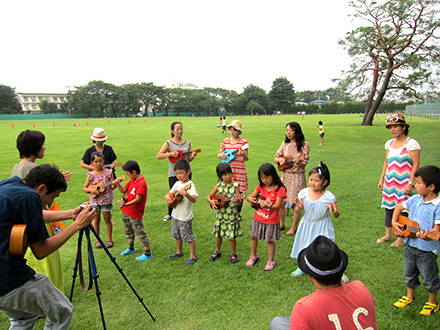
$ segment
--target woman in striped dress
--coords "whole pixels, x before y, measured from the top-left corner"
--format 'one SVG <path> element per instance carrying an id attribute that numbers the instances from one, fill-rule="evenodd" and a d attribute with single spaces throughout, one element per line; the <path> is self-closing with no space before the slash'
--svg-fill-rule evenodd
<path id="1" fill-rule="evenodd" d="M 247 171 L 246 173 L 245 161 L 249 160 L 248 154 L 248 150 L 249 146 L 247 140 L 239 136 L 242 134 L 242 123 L 238 120 L 234 120 L 229 124 L 227 126 L 228 131 L 229 129 L 230 137 L 226 138 L 222 141 L 218 155 L 219 159 L 225 160 L 229 157 L 223 152 L 227 150 L 237 150 L 233 159 L 229 163 L 233 173 L 233 181 L 240 183 L 240 193 L 246 192 L 248 188 Z M 241 213 L 242 204 L 237 206 L 238 218 L 241 222 L 241 218 L 240 211 Z"/>
<path id="2" fill-rule="evenodd" d="M 385 210 L 385 224 L 386 234 L 377 240 L 377 243 L 382 243 L 391 240 L 391 221 L 394 209 L 409 197 L 413 192 L 415 181 L 414 175 L 419 167 L 420 155 L 420 146 L 418 142 L 408 136 L 408 130 L 409 126 L 406 122 L 403 114 L 394 114 L 386 118 L 386 127 L 394 137 L 385 143 L 386 156 L 378 186 L 379 190 L 383 191 L 382 198 L 382 206 Z M 398 238 L 391 246 L 399 246 L 404 244 L 402 238 Z"/>

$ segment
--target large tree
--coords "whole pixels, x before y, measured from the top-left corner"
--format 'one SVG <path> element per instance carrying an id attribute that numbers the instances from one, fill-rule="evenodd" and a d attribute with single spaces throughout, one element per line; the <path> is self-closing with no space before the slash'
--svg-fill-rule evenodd
<path id="1" fill-rule="evenodd" d="M 19 113 L 22 111 L 22 107 L 19 101 L 18 102 L 17 96 L 14 89 L 8 86 L 0 84 L 0 114 L 8 114 Z"/>
<path id="2" fill-rule="evenodd" d="M 281 111 L 282 114 L 287 113 L 291 111 L 295 105 L 295 91 L 292 83 L 285 77 L 281 77 L 274 80 L 272 86 L 271 90 L 269 92 L 269 97 L 271 108 L 275 111 Z"/>
<path id="3" fill-rule="evenodd" d="M 347 33 L 347 38 L 338 42 L 346 48 L 353 61 L 350 70 L 343 73 L 339 82 L 341 87 L 347 90 L 353 91 L 357 90 L 361 96 L 367 99 L 362 125 L 371 126 L 375 114 L 387 91 L 399 91 L 406 95 L 416 96 L 430 89 L 435 87 L 436 69 L 440 61 L 439 33 L 440 19 L 438 15 L 440 4 L 439 0 L 393 0 L 385 1 L 356 0 L 349 3 L 355 10 L 354 17 L 366 21 L 368 25 L 359 27 Z"/>

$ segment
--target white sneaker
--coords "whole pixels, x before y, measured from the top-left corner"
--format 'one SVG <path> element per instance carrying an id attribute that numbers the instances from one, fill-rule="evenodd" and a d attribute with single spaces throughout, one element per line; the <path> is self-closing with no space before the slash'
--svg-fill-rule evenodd
<path id="1" fill-rule="evenodd" d="M 166 215 L 163 219 L 163 221 L 168 221 L 172 218 L 171 217 L 170 215 Z"/>

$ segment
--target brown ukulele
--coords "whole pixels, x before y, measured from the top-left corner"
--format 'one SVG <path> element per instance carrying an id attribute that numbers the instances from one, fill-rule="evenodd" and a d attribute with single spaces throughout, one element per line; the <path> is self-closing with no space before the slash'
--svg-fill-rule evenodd
<path id="1" fill-rule="evenodd" d="M 124 175 L 112 181 L 110 181 L 106 183 L 99 182 L 99 183 L 95 185 L 91 185 L 87 188 L 95 189 L 97 192 L 96 194 L 94 193 L 89 192 L 88 194 L 90 198 L 95 198 L 106 191 L 106 188 L 114 183 L 119 183 L 125 180 L 125 176 Z"/>
<path id="2" fill-rule="evenodd" d="M 180 201 L 182 200 L 182 195 L 178 192 L 180 191 L 175 191 L 170 195 L 170 199 L 173 201 L 171 203 L 167 203 L 168 207 L 173 208 L 175 208 Z M 189 183 L 182 189 L 187 190 L 191 188 L 191 183 Z"/>
<path id="3" fill-rule="evenodd" d="M 280 171 L 284 171 L 293 167 L 294 165 L 294 161 L 297 159 L 302 160 L 305 158 L 301 157 L 295 157 L 295 158 L 290 156 L 286 156 L 284 157 L 279 157 L 285 159 L 285 161 L 282 165 L 278 165 L 278 170 Z"/>
<path id="4" fill-rule="evenodd" d="M 114 166 L 122 166 L 122 162 L 115 162 L 111 164 L 108 164 L 104 165 L 104 168 L 108 169 L 111 168 L 112 164 Z"/>
<path id="5" fill-rule="evenodd" d="M 27 239 L 26 226 L 28 225 L 22 224 L 15 224 L 12 229 L 10 235 L 9 252 L 10 254 L 15 256 L 19 256 L 23 257 L 25 254 L 28 246 Z"/>
<path id="6" fill-rule="evenodd" d="M 273 204 L 273 202 L 269 201 L 266 200 L 260 197 L 257 197 L 257 203 L 252 202 L 251 205 L 251 207 L 255 209 L 266 208 L 270 208 Z M 261 202 L 264 202 L 263 207 L 261 206 Z"/>
<path id="7" fill-rule="evenodd" d="M 420 231 L 425 231 L 425 235 L 432 240 L 440 241 L 440 232 L 430 230 L 426 230 L 426 231 L 419 228 L 419 224 L 416 222 L 406 217 L 399 215 L 398 221 L 397 222 L 402 225 L 403 225 L 402 229 L 401 229 L 403 233 L 403 237 L 416 238 L 416 234 Z M 393 233 L 396 237 L 397 236 L 395 232 L 393 227 Z"/>
<path id="8" fill-rule="evenodd" d="M 221 194 L 209 196 L 211 200 L 212 200 L 217 202 L 216 206 L 219 207 L 227 207 L 232 198 L 234 197 L 240 200 L 242 200 L 246 198 L 246 194 L 244 193 L 242 193 L 242 194 L 230 196 L 224 195 L 226 194 Z M 212 204 L 211 207 L 212 209 Z"/>

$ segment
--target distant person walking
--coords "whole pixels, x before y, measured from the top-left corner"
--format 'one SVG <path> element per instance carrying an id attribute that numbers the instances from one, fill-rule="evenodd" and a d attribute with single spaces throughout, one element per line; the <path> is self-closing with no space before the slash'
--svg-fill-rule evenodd
<path id="1" fill-rule="evenodd" d="M 392 218 L 394 209 L 408 199 L 413 193 L 415 182 L 415 172 L 419 169 L 420 155 L 420 146 L 418 142 L 408 136 L 410 126 L 406 123 L 404 115 L 398 113 L 386 117 L 386 127 L 394 137 L 385 143 L 386 156 L 378 185 L 378 189 L 383 191 L 381 207 L 385 209 L 385 217 L 384 219 L 386 232 L 385 236 L 377 239 L 377 243 L 383 243 L 391 240 Z M 399 246 L 404 244 L 403 239 L 399 238 L 390 246 Z"/>
<path id="2" fill-rule="evenodd" d="M 317 128 L 319 132 L 319 136 L 321 141 L 320 145 L 324 145 L 325 144 L 324 141 L 324 135 L 325 135 L 323 122 L 319 120 Z"/>

